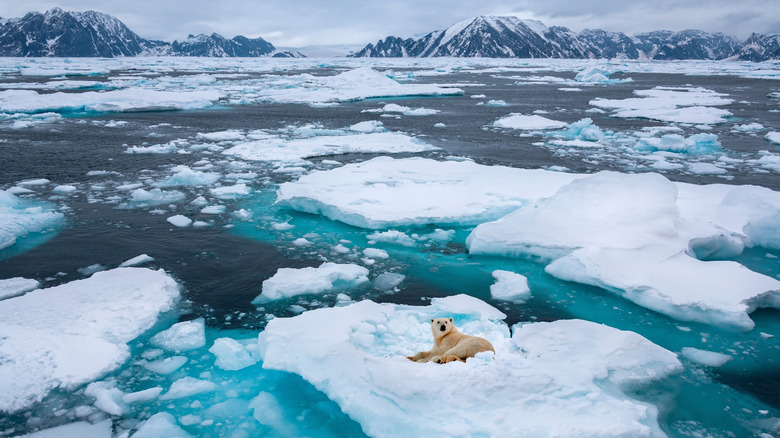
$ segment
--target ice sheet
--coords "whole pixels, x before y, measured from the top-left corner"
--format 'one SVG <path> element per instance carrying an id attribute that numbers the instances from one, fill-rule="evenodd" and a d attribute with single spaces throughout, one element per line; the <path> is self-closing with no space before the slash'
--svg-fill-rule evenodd
<path id="1" fill-rule="evenodd" d="M 92 277 L 50 288 L 33 291 L 22 296 L 0 301 L 0 314 L 5 315 L 0 323 L 3 340 L 0 347 L 0 411 L 11 412 L 23 409 L 41 401 L 50 390 L 59 387 L 71 389 L 97 378 L 121 365 L 129 357 L 129 342 L 148 329 L 156 322 L 160 313 L 171 310 L 179 295 L 179 289 L 175 281 L 164 272 L 141 268 L 118 268 L 113 270 L 95 273 Z"/>
<path id="2" fill-rule="evenodd" d="M 402 225 L 451 224 L 476 224 L 497 218 L 529 202 L 552 194 L 561 186 L 578 177 L 574 175 L 540 170 L 521 170 L 500 166 L 486 166 L 467 161 L 438 161 L 420 158 L 398 159 L 379 157 L 368 161 L 326 171 L 318 171 L 302 176 L 298 181 L 281 184 L 277 192 L 277 203 L 307 213 L 319 214 L 358 227 L 380 229 Z"/>
<path id="3" fill-rule="evenodd" d="M 676 355 L 651 343 L 639 335 L 580 320 L 563 321 L 516 326 L 511 339 L 502 313 L 475 298 L 461 295 L 433 300 L 430 306 L 419 307 L 361 302 L 345 307 L 309 311 L 295 317 L 273 319 L 259 336 L 264 368 L 283 370 L 299 374 L 332 399 L 371 436 L 664 436 L 657 419 L 657 408 L 633 399 L 621 388 L 662 378 L 682 369 Z M 496 349 L 496 354 L 483 354 L 464 363 L 422 364 L 408 361 L 405 357 L 432 345 L 429 318 L 451 315 L 462 332 L 487 338 Z"/>

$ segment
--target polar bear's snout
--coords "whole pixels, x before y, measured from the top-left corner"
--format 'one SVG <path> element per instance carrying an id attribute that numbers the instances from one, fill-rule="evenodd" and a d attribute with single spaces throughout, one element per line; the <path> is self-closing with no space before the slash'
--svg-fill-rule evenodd
<path id="1" fill-rule="evenodd" d="M 446 331 L 446 324 L 442 324 L 441 326 L 440 324 L 440 331 Z"/>

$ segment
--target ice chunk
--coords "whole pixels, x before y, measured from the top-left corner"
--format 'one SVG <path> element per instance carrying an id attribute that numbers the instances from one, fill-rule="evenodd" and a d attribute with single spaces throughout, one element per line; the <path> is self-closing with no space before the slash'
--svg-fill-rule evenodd
<path id="1" fill-rule="evenodd" d="M 365 133 L 376 132 L 381 132 L 385 130 L 383 123 L 379 121 L 363 121 L 355 124 L 349 127 L 349 130 L 352 131 Z"/>
<path id="2" fill-rule="evenodd" d="M 112 421 L 108 419 L 95 424 L 87 422 L 76 422 L 20 436 L 20 438 L 110 438 L 113 436 L 112 431 Z"/>
<path id="3" fill-rule="evenodd" d="M 142 362 L 143 367 L 158 374 L 162 374 L 164 375 L 169 374 L 175 371 L 185 364 L 189 360 L 183 356 L 173 356 L 171 357 L 157 360 L 150 362 Z"/>
<path id="4" fill-rule="evenodd" d="M 316 268 L 310 267 L 297 269 L 293 268 L 280 268 L 275 275 L 263 282 L 262 293 L 253 300 L 254 304 L 305 294 L 311 294 L 327 292 L 336 289 L 356 286 L 368 281 L 368 269 L 354 264 L 339 264 L 326 262 Z"/>
<path id="5" fill-rule="evenodd" d="M 162 412 L 154 415 L 144 422 L 138 430 L 132 436 L 132 438 L 158 438 L 162 437 L 171 438 L 189 438 L 192 436 L 177 425 L 174 417 L 170 414 L 166 412 Z"/>
<path id="6" fill-rule="evenodd" d="M 0 249 L 10 247 L 19 239 L 31 233 L 38 233 L 58 226 L 64 218 L 63 214 L 55 211 L 47 204 L 37 203 L 19 198 L 13 194 L 0 190 Z"/>
<path id="7" fill-rule="evenodd" d="M 249 195 L 252 191 L 250 187 L 243 183 L 233 185 L 229 186 L 224 186 L 211 189 L 210 190 L 211 193 L 218 198 L 223 199 L 234 199 L 238 197 L 245 196 Z"/>
<path id="8" fill-rule="evenodd" d="M 382 232 L 376 232 L 368 234 L 367 238 L 373 241 L 398 244 L 403 246 L 412 247 L 416 245 L 416 241 L 406 233 L 396 230 L 390 230 Z"/>
<path id="9" fill-rule="evenodd" d="M 545 270 L 552 275 L 565 280 L 594 285 L 614 292 L 640 305 L 681 320 L 701 322 L 748 330 L 755 326 L 748 314 L 759 307 L 780 307 L 780 281 L 749 270 L 736 262 L 726 261 L 701 261 L 687 255 L 675 247 L 652 245 L 635 249 L 605 249 L 587 248 L 579 250 L 548 265 Z"/>
<path id="10" fill-rule="evenodd" d="M 177 227 L 183 228 L 188 227 L 194 222 L 189 218 L 183 215 L 179 214 L 180 215 L 175 215 L 167 218 L 166 221 L 173 225 Z"/>
<path id="11" fill-rule="evenodd" d="M 621 71 L 612 66 L 602 65 L 587 68 L 577 73 L 573 81 L 591 84 L 606 84 L 624 82 L 631 82 L 631 78 L 619 79 L 609 79 L 610 75 Z"/>
<path id="12" fill-rule="evenodd" d="M 95 379 L 116 368 L 129 357 L 128 342 L 153 326 L 159 314 L 171 310 L 179 294 L 178 285 L 163 271 L 155 271 L 143 268 L 118 268 L 113 270 L 95 273 L 92 277 L 51 288 L 33 291 L 22 296 L 0 301 L 0 314 L 4 315 L 0 324 L 4 339 L 0 346 L 0 412 L 14 412 L 29 407 L 43 399 L 50 390 L 59 387 L 67 391 Z"/>
<path id="13" fill-rule="evenodd" d="M 195 349 L 205 346 L 206 341 L 205 336 L 205 321 L 202 317 L 194 320 L 181 322 L 175 324 L 169 328 L 156 334 L 149 342 L 168 351 L 183 351 Z"/>
<path id="14" fill-rule="evenodd" d="M 371 160 L 325 171 L 318 171 L 301 177 L 298 181 L 281 184 L 277 192 L 277 203 L 304 212 L 323 215 L 331 219 L 365 228 L 384 229 L 405 225 L 452 224 L 470 225 L 496 219 L 527 203 L 552 194 L 560 187 L 582 176 L 541 170 L 524 170 L 498 166 L 486 166 L 467 161 L 438 161 L 420 158 L 398 159 L 379 157 Z"/>
<path id="15" fill-rule="evenodd" d="M 121 416 L 127 411 L 127 407 L 122 399 L 124 393 L 115 386 L 115 382 L 105 381 L 90 383 L 85 390 L 85 395 L 95 398 L 94 405 L 99 409 L 111 415 L 117 416 Z"/>
<path id="16" fill-rule="evenodd" d="M 165 179 L 154 184 L 155 186 L 160 187 L 189 186 L 194 186 L 199 187 L 206 186 L 210 186 L 214 184 L 222 178 L 221 173 L 211 172 L 204 172 L 192 169 L 187 166 L 179 165 L 173 168 L 173 175 Z"/>
<path id="17" fill-rule="evenodd" d="M 525 115 L 513 113 L 494 122 L 492 126 L 499 128 L 522 130 L 545 130 L 562 128 L 567 126 L 566 123 L 545 118 L 538 115 Z"/>
<path id="18" fill-rule="evenodd" d="M 176 190 L 166 191 L 156 188 L 150 190 L 140 189 L 141 188 L 131 191 L 131 202 L 146 206 L 152 206 L 180 202 L 186 198 L 185 194 Z"/>
<path id="19" fill-rule="evenodd" d="M 374 289 L 382 291 L 391 291 L 399 285 L 406 277 L 402 274 L 389 272 L 385 272 L 377 276 L 373 281 L 373 285 Z"/>
<path id="20" fill-rule="evenodd" d="M 386 104 L 382 109 L 383 112 L 388 113 L 401 113 L 408 116 L 422 116 L 438 114 L 441 111 L 439 110 L 424 108 L 417 108 L 413 109 L 409 107 L 403 106 L 396 104 Z"/>
<path id="21" fill-rule="evenodd" d="M 126 261 L 120 264 L 120 267 L 126 267 L 135 266 L 151 262 L 155 260 L 154 258 L 146 254 L 142 254 Z"/>
<path id="22" fill-rule="evenodd" d="M 712 107 L 731 104 L 734 100 L 724 98 L 726 95 L 702 88 L 679 88 L 658 87 L 648 90 L 637 90 L 633 92 L 639 97 L 620 100 L 614 100 L 598 98 L 590 101 L 590 104 L 598 107 L 616 110 L 613 117 L 630 118 L 644 118 L 666 122 L 696 124 L 717 124 L 726 122 L 725 118 L 731 115 L 730 111 Z"/>
<path id="23" fill-rule="evenodd" d="M 20 113 L 37 113 L 45 111 L 50 111 L 62 113 L 77 112 L 94 112 L 98 113 L 136 111 L 158 111 L 205 108 L 210 106 L 225 96 L 221 92 L 209 90 L 195 91 L 163 91 L 134 88 L 97 92 L 91 91 L 76 93 L 68 93 L 60 92 L 43 94 L 32 90 L 10 90 L 0 91 L 0 106 L 3 112 Z"/>
<path id="24" fill-rule="evenodd" d="M 635 149 L 645 151 L 659 151 L 680 152 L 694 154 L 698 154 L 718 152 L 722 150 L 720 142 L 717 135 L 713 134 L 702 133 L 693 135 L 687 138 L 677 134 L 668 134 L 658 138 L 646 138 L 640 139 Z"/>
<path id="25" fill-rule="evenodd" d="M 202 214 L 221 214 L 225 213 L 226 209 L 227 208 L 223 205 L 211 205 L 203 208 L 201 211 Z"/>
<path id="26" fill-rule="evenodd" d="M 690 360 L 699 364 L 711 367 L 719 367 L 723 365 L 727 362 L 733 359 L 732 356 L 726 354 L 704 350 L 691 347 L 684 347 L 681 352 L 682 356 L 689 360 Z"/>
<path id="27" fill-rule="evenodd" d="M 550 134 L 568 139 L 577 139 L 592 142 L 596 142 L 602 140 L 605 136 L 604 132 L 597 126 L 593 124 L 592 119 L 588 118 L 584 118 L 574 123 L 570 124 L 568 128 L 562 131 L 552 133 Z"/>
<path id="28" fill-rule="evenodd" d="M 663 436 L 656 407 L 634 399 L 624 387 L 660 379 L 682 369 L 676 355 L 653 344 L 639 335 L 580 320 L 530 324 L 515 327 L 511 339 L 507 326 L 497 320 L 505 317 L 501 312 L 474 298 L 461 295 L 434 300 L 427 308 L 364 301 L 347 306 L 309 311 L 295 317 L 272 319 L 259 337 L 264 368 L 282 370 L 300 375 L 339 404 L 344 412 L 360 423 L 366 434 L 379 437 L 421 436 Z M 450 315 L 463 333 L 486 337 L 496 349 L 495 359 L 490 355 L 481 355 L 465 362 L 442 365 L 413 363 L 404 357 L 432 346 L 429 318 Z M 283 416 L 271 395 L 265 395 L 254 404 L 260 421 L 275 427 Z M 293 341 L 298 348 L 288 348 Z"/>
<path id="29" fill-rule="evenodd" d="M 592 246 L 604 247 L 633 248 L 677 235 L 676 222 L 680 214 L 676 205 L 677 187 L 661 175 L 651 173 L 630 175 L 604 171 L 575 181 L 563 187 L 553 196 L 528 205 L 496 221 L 479 225 L 468 237 L 466 243 L 472 254 L 500 254 L 512 256 L 531 254 L 546 258 L 556 258 L 577 248 Z"/>
<path id="30" fill-rule="evenodd" d="M 765 139 L 770 142 L 776 144 L 780 144 L 780 132 L 774 131 L 766 134 Z"/>
<path id="31" fill-rule="evenodd" d="M 41 283 L 37 280 L 20 277 L 11 278 L 0 280 L 0 300 L 6 299 L 22 295 L 28 292 L 36 289 L 40 287 Z"/>
<path id="32" fill-rule="evenodd" d="M 224 337 L 215 339 L 213 346 L 208 350 L 217 357 L 215 364 L 218 367 L 225 370 L 239 370 L 254 365 L 257 361 L 251 356 L 246 348 L 240 343 L 233 339 Z"/>
<path id="33" fill-rule="evenodd" d="M 494 270 L 492 275 L 496 282 L 490 286 L 491 298 L 499 300 L 510 301 L 521 304 L 531 298 L 531 291 L 528 285 L 527 278 L 519 274 L 513 272 L 501 270 Z"/>
<path id="34" fill-rule="evenodd" d="M 52 189 L 53 194 L 54 193 L 59 194 L 70 194 L 75 192 L 78 190 L 76 186 L 70 185 L 59 185 Z"/>
<path id="35" fill-rule="evenodd" d="M 256 91 L 260 99 L 275 102 L 315 104 L 354 101 L 374 97 L 459 95 L 464 93 L 461 89 L 444 87 L 433 84 L 402 84 L 369 67 L 359 67 L 359 68 L 341 73 L 334 76 L 323 76 L 301 75 L 282 82 L 278 88 L 266 88 Z"/>
<path id="36" fill-rule="evenodd" d="M 385 251 L 377 248 L 367 248 L 362 251 L 364 255 L 368 258 L 375 259 L 385 259 L 389 258 L 389 254 Z"/>
<path id="37" fill-rule="evenodd" d="M 157 398 L 164 389 L 160 387 L 153 387 L 148 389 L 130 393 L 124 394 L 122 397 L 122 402 L 130 404 L 141 403 L 153 400 Z"/>
<path id="38" fill-rule="evenodd" d="M 161 400 L 170 400 L 188 397 L 198 394 L 213 391 L 217 389 L 217 385 L 213 382 L 206 380 L 198 379 L 188 376 L 177 380 L 172 384 L 167 392 L 160 397 Z"/>
<path id="39" fill-rule="evenodd" d="M 274 396 L 268 392 L 262 391 L 250 403 L 249 408 L 253 410 L 253 415 L 258 422 L 273 429 L 277 433 L 282 436 L 296 436 L 297 434 L 294 425 L 288 420 L 284 410 Z"/>
<path id="40" fill-rule="evenodd" d="M 248 160 L 274 162 L 292 164 L 306 164 L 305 158 L 352 153 L 393 153 L 430 151 L 439 149 L 423 141 L 402 133 L 388 132 L 368 132 L 357 134 L 318 136 L 307 138 L 287 140 L 274 138 L 239 144 L 224 151 L 223 154 L 235 156 Z"/>

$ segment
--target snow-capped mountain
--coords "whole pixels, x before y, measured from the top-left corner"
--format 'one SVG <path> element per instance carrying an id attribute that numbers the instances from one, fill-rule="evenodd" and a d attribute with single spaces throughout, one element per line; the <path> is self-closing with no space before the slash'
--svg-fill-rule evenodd
<path id="1" fill-rule="evenodd" d="M 272 56 L 293 57 L 304 56 L 296 52 L 286 51 L 278 52 L 272 44 L 261 38 L 252 39 L 241 36 L 228 39 L 218 34 L 190 36 L 185 40 L 171 43 L 144 39 L 133 32 L 119 20 L 113 16 L 93 11 L 79 12 L 69 12 L 55 7 L 45 13 L 31 12 L 20 18 L 0 20 L 0 56 L 38 57 L 42 56 L 81 57 L 104 57 L 150 55 L 184 56 L 243 57 Z"/>
<path id="2" fill-rule="evenodd" d="M 753 61 L 761 61 L 769 59 L 780 59 L 780 34 L 775 34 L 765 35 L 753 33 L 744 43 L 739 50 L 738 55 L 739 59 Z"/>
<path id="3" fill-rule="evenodd" d="M 352 56 L 359 57 L 420 57 L 443 56 L 472 57 L 564 58 L 613 58 L 675 60 L 688 59 L 710 59 L 714 60 L 731 58 L 757 60 L 778 59 L 778 53 L 771 48 L 777 46 L 777 38 L 757 36 L 752 46 L 757 48 L 749 52 L 751 58 L 742 55 L 740 50 L 744 45 L 733 38 L 720 33 L 712 34 L 697 30 L 687 30 L 679 32 L 658 31 L 629 36 L 623 33 L 611 32 L 598 29 L 576 33 L 564 27 L 555 26 L 549 27 L 536 20 L 526 20 L 510 16 L 479 16 L 458 23 L 442 31 L 435 31 L 416 39 L 403 39 L 391 36 L 374 44 L 370 44 Z"/>

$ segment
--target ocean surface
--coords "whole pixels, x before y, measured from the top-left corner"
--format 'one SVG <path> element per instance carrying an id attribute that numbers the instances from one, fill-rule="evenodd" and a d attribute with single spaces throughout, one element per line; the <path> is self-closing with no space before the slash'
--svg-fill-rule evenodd
<path id="1" fill-rule="evenodd" d="M 732 359 L 720 366 L 709 366 L 684 358 L 681 373 L 631 389 L 631 397 L 658 407 L 660 429 L 669 436 L 767 436 L 780 431 L 780 314 L 776 308 L 757 309 L 750 315 L 756 327 L 747 331 L 694 321 L 682 321 L 646 308 L 599 287 L 560 280 L 545 272 L 546 262 L 534 257 L 471 256 L 465 242 L 474 225 L 451 223 L 391 227 L 411 235 L 454 229 L 450 240 L 409 247 L 371 242 L 368 230 L 275 204 L 277 187 L 314 171 L 323 171 L 384 156 L 473 161 L 482 165 L 591 174 L 605 170 L 631 174 L 655 171 L 674 182 L 758 186 L 780 191 L 780 145 L 765 137 L 780 130 L 780 67 L 775 64 L 716 72 L 719 63 L 611 65 L 605 81 L 577 83 L 574 75 L 596 63 L 437 61 L 423 63 L 362 60 L 240 65 L 210 60 L 204 64 L 166 59 L 162 69 L 152 61 L 125 60 L 108 68 L 95 60 L 22 74 L 21 60 L 1 60 L 0 91 L 34 89 L 41 94 L 74 94 L 117 89 L 186 91 L 221 90 L 229 97 L 198 108 L 155 108 L 153 102 L 125 111 L 58 107 L 8 111 L 0 121 L 0 188 L 64 214 L 63 220 L 43 231 L 19 234 L 14 244 L 0 249 L 0 278 L 25 277 L 52 287 L 84 278 L 96 270 L 109 270 L 142 253 L 155 259 L 142 266 L 163 270 L 183 286 L 180 308 L 157 325 L 156 332 L 175 322 L 205 318 L 207 346 L 220 337 L 255 339 L 272 318 L 291 317 L 310 310 L 338 305 L 338 294 L 304 295 L 253 305 L 265 282 L 281 268 L 315 267 L 327 261 L 348 260 L 333 251 L 335 244 L 381 247 L 390 256 L 366 262 L 354 257 L 348 261 L 369 267 L 372 279 L 384 272 L 403 274 L 403 281 L 390 291 L 364 285 L 340 291 L 353 300 L 426 306 L 433 298 L 464 294 L 475 296 L 505 313 L 508 327 L 518 323 L 581 319 L 635 332 L 677 354 L 686 346 L 730 355 Z M 365 436 L 363 428 L 324 393 L 296 374 L 262 369 L 260 364 L 231 373 L 214 367 L 206 349 L 185 353 L 190 362 L 170 375 L 156 374 L 136 366 L 153 331 L 130 343 L 132 358 L 104 376 L 127 394 L 190 375 L 231 382 L 214 393 L 168 402 L 160 400 L 126 409 L 124 415 L 109 415 L 96 408 L 77 410 L 93 404 L 83 388 L 54 389 L 41 401 L 18 412 L 0 414 L 0 436 L 15 436 L 76 421 L 112 420 L 113 433 L 132 432 L 152 414 L 170 412 L 185 431 L 196 436 L 279 436 L 283 430 L 253 418 L 246 406 L 260 391 L 274 395 L 298 433 L 310 436 Z M 244 159 L 224 151 L 261 134 L 285 140 L 341 135 L 351 126 L 368 121 L 381 122 L 380 129 L 420 140 L 433 148 L 424 152 L 372 153 L 347 151 L 286 162 Z M 349 96 L 329 102 L 285 102 L 252 90 L 300 86 L 277 84 L 300 75 L 326 77 L 367 66 L 403 84 L 442 86 L 463 91 L 453 95 Z M 619 116 L 592 101 L 637 99 L 636 90 L 705 91 L 729 100 L 714 107 L 730 112 L 718 124 Z M 603 133 L 595 147 L 583 147 L 582 136 L 555 133 L 561 130 L 499 128 L 493 123 L 511 114 L 536 115 L 569 125 L 586 118 Z M 493 299 L 489 291 L 494 269 L 511 270 L 527 277 L 533 297 L 522 303 Z M 754 245 L 731 259 L 762 275 L 780 279 L 780 248 Z M 635 146 L 640 138 L 661 138 L 664 134 L 679 142 L 693 138 L 689 150 L 641 151 Z M 219 176 L 175 183 L 176 166 Z M 141 198 L 138 190 L 177 191 L 184 195 L 167 199 Z M 217 186 L 243 185 L 249 191 L 221 196 L 212 191 Z M 181 213 L 200 226 L 178 227 L 166 219 Z M 424 116 L 393 110 L 392 105 L 429 111 Z M 157 153 L 129 151 L 157 145 L 168 146 Z M 56 81 L 93 82 L 54 87 Z M 202 412 L 219 401 L 222 411 Z M 225 207 L 204 214 L 206 205 Z M 9 104 L 0 98 L 0 112 Z"/>

